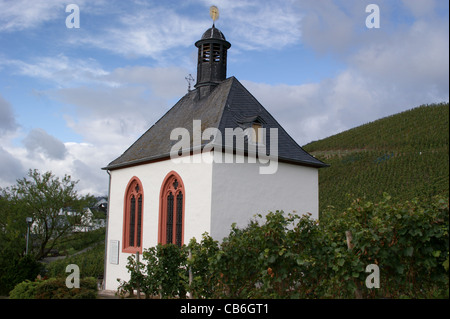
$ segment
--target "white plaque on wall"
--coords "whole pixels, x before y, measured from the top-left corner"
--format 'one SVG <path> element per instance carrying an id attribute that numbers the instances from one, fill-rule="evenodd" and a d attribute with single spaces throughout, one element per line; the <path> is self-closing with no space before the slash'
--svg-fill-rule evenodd
<path id="1" fill-rule="evenodd" d="M 119 240 L 110 240 L 110 263 L 113 264 L 119 264 Z"/>

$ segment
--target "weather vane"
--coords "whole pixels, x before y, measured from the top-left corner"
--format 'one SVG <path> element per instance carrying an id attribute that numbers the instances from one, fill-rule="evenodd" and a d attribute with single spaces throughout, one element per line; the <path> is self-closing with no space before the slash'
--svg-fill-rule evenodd
<path id="1" fill-rule="evenodd" d="M 217 7 L 217 6 L 212 5 L 214 6 L 211 6 L 210 9 L 210 15 L 213 21 L 213 27 L 214 25 L 215 21 L 219 19 L 219 11 Z"/>
<path id="2" fill-rule="evenodd" d="M 188 83 L 188 92 L 192 91 L 191 90 L 191 84 L 195 81 L 191 74 L 189 74 L 189 75 L 185 77 L 185 78 Z"/>

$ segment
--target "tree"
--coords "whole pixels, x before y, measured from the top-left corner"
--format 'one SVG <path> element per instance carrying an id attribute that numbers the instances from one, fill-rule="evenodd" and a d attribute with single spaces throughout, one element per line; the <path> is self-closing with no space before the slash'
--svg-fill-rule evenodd
<path id="1" fill-rule="evenodd" d="M 17 184 L 2 190 L 2 196 L 0 204 L 2 207 L 1 214 L 6 216 L 0 216 L 2 221 L 0 225 L 1 237 L 11 240 L 23 238 L 17 242 L 10 244 L 19 254 L 23 254 L 23 249 L 17 248 L 17 244 L 24 243 L 23 235 L 26 230 L 25 217 L 32 217 L 32 225 L 29 233 L 33 235 L 33 241 L 37 249 L 32 249 L 33 245 L 29 246 L 30 252 L 38 260 L 47 256 L 50 251 L 60 239 L 70 232 L 74 225 L 80 225 L 86 208 L 93 206 L 95 199 L 91 195 L 79 196 L 75 188 L 78 181 L 73 181 L 69 175 L 65 175 L 61 180 L 50 171 L 42 174 L 37 169 L 30 170 L 27 178 L 17 180 Z"/>

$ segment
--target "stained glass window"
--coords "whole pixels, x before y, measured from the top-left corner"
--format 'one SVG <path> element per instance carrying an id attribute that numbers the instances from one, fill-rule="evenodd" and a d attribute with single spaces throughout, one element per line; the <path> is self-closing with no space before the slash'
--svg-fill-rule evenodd
<path id="1" fill-rule="evenodd" d="M 183 183 L 180 177 L 174 172 L 170 172 L 167 176 L 162 184 L 161 193 L 159 232 L 159 242 L 163 244 L 169 243 L 173 243 L 179 246 L 183 245 L 184 210 L 184 192 L 185 192 Z"/>
<path id="2" fill-rule="evenodd" d="M 141 183 L 137 177 L 133 177 L 129 183 L 126 190 L 124 210 L 124 221 L 123 248 L 124 252 L 134 253 L 141 249 L 142 237 L 143 206 L 143 191 Z"/>

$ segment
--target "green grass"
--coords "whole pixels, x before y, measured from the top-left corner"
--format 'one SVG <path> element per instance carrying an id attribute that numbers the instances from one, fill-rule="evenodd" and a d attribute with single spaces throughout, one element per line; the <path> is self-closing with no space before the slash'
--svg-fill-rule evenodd
<path id="1" fill-rule="evenodd" d="M 324 139 L 307 144 L 303 149 L 332 166 L 319 170 L 319 180 L 320 212 L 330 204 L 340 210 L 346 209 L 350 204 L 350 200 L 356 197 L 365 197 L 369 200 L 376 201 L 381 200 L 383 192 L 387 192 L 399 200 L 409 200 L 416 197 L 425 199 L 438 194 L 448 196 L 449 192 L 449 103 L 425 105 L 360 126 Z"/>
<path id="2" fill-rule="evenodd" d="M 56 249 L 62 254 L 67 255 L 71 255 L 76 252 L 88 247 L 98 242 L 104 241 L 105 235 L 105 227 L 95 230 L 87 232 L 71 233 L 67 234 L 64 238 L 59 239 L 55 246 L 55 250 Z"/>
<path id="3" fill-rule="evenodd" d="M 91 249 L 90 249 L 85 252 L 54 261 L 50 263 L 46 266 L 47 271 L 48 271 L 46 275 L 49 277 L 63 277 L 67 276 L 66 267 L 70 264 L 75 264 L 79 267 L 80 271 L 80 278 L 92 277 L 96 278 L 100 275 L 103 275 L 104 267 L 104 260 L 105 246 L 104 242 L 101 242 Z"/>
<path id="4" fill-rule="evenodd" d="M 68 276 L 65 270 L 68 264 L 75 264 L 79 266 L 80 270 L 80 275 L 82 278 L 89 277 L 97 278 L 98 275 L 103 275 L 105 246 L 104 242 L 105 238 L 105 228 L 101 228 L 93 231 L 82 233 L 74 233 L 69 235 L 56 246 L 67 257 L 53 261 L 46 266 L 47 271 L 46 275 L 49 277 L 55 277 Z M 91 248 L 86 251 L 79 253 L 81 251 L 89 247 Z"/>

